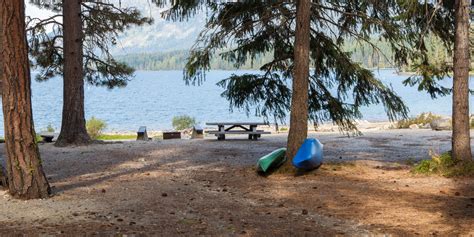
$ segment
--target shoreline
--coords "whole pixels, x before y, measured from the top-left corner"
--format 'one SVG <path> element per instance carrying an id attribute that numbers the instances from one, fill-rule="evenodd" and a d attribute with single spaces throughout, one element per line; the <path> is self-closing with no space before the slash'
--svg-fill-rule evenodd
<path id="1" fill-rule="evenodd" d="M 357 127 L 359 132 L 381 131 L 402 130 L 433 130 L 430 128 L 425 127 L 409 128 L 397 128 L 396 125 L 397 122 L 381 121 L 383 122 L 371 122 L 362 120 L 357 122 Z M 319 126 L 316 130 L 313 125 L 309 124 L 308 127 L 308 133 L 327 133 L 352 134 L 352 132 L 341 131 L 338 126 L 331 123 L 326 123 Z M 271 132 L 271 134 L 284 134 L 289 132 L 289 126 L 285 125 L 278 125 L 279 131 L 277 131 L 274 124 L 269 125 L 260 126 L 257 128 L 266 131 Z M 111 136 L 118 135 L 129 136 L 138 134 L 134 131 L 130 131 L 125 130 L 121 131 L 107 131 L 103 132 L 103 135 Z M 148 136 L 152 138 L 155 137 L 161 137 L 163 133 L 167 131 L 175 131 L 170 129 L 168 130 L 147 130 Z M 214 135 L 207 134 L 206 131 L 217 129 L 212 126 L 204 126 L 203 128 L 205 132 L 205 137 L 214 137 Z M 181 139 L 189 139 L 188 137 L 191 132 L 191 128 L 180 132 L 185 136 Z"/>

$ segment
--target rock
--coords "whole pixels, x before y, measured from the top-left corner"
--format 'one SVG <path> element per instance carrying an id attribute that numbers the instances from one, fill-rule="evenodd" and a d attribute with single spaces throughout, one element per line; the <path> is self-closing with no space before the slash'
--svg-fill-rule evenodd
<path id="1" fill-rule="evenodd" d="M 436 119 L 434 120 L 430 123 L 431 129 L 438 131 L 443 130 L 451 130 L 452 128 L 452 122 L 451 118 L 439 118 L 441 119 Z"/>
<path id="2" fill-rule="evenodd" d="M 420 128 L 418 124 L 413 124 L 408 127 L 411 129 L 419 129 Z"/>
<path id="3" fill-rule="evenodd" d="M 428 122 L 426 125 L 425 123 L 422 127 L 421 125 L 421 128 L 426 129 L 430 129 L 431 127 L 431 126 Z"/>

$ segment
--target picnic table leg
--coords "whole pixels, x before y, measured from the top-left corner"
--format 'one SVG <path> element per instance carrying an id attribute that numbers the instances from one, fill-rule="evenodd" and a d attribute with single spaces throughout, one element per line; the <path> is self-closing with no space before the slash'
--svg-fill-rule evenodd
<path id="1" fill-rule="evenodd" d="M 258 139 L 258 135 L 256 134 L 250 134 L 249 137 L 250 140 L 256 140 Z M 250 127 L 249 131 L 254 132 L 258 131 L 257 130 L 257 126 L 254 125 L 250 125 Z"/>
<path id="2" fill-rule="evenodd" d="M 224 132 L 225 130 L 225 129 L 224 125 L 218 125 L 218 131 L 220 132 Z M 225 134 L 218 134 L 218 140 L 225 140 Z"/>

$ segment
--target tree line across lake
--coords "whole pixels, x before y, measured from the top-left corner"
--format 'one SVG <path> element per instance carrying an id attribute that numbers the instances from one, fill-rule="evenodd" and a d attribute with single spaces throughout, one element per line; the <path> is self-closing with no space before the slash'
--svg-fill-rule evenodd
<path id="1" fill-rule="evenodd" d="M 385 41 L 378 41 L 375 37 L 369 43 L 352 40 L 347 40 L 343 47 L 345 51 L 351 54 L 351 59 L 366 68 L 397 68 L 403 72 L 412 72 L 417 69 L 413 68 L 415 62 L 409 62 L 407 65 L 397 66 L 392 59 L 394 55 L 389 43 Z M 151 71 L 162 70 L 181 70 L 186 67 L 187 60 L 190 55 L 190 50 L 173 50 L 175 51 L 144 53 L 139 53 L 115 56 L 116 60 L 126 64 L 138 70 L 147 70 Z M 216 70 L 259 70 L 260 66 L 271 60 L 273 56 L 271 52 L 264 55 L 260 55 L 252 60 L 248 59 L 243 65 L 237 67 L 232 63 L 225 60 L 221 60 L 217 57 L 213 57 L 210 63 L 210 68 Z M 433 37 L 427 40 L 428 52 L 428 57 L 430 61 L 440 67 L 445 64 L 452 65 L 453 58 L 444 45 L 441 40 Z M 470 25 L 470 49 L 471 55 L 474 55 L 474 25 Z M 474 68 L 474 64 L 472 61 L 470 65 L 471 72 Z"/>

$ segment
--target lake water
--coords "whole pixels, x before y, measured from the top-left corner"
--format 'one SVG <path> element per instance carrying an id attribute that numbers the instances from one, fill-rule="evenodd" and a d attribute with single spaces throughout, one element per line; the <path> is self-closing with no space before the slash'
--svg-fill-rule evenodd
<path id="1" fill-rule="evenodd" d="M 252 114 L 248 117 L 244 111 L 235 110 L 230 113 L 228 101 L 220 96 L 223 89 L 215 85 L 215 83 L 233 73 L 241 74 L 252 71 L 212 71 L 207 74 L 207 79 L 202 86 L 186 86 L 182 78 L 182 71 L 137 71 L 135 77 L 127 87 L 111 90 L 89 86 L 86 86 L 85 97 L 86 118 L 95 117 L 106 121 L 108 125 L 108 131 L 136 131 L 140 125 L 145 125 L 150 130 L 158 130 L 171 129 L 171 119 L 177 115 L 189 115 L 195 117 L 198 122 L 203 123 L 213 121 L 263 121 Z M 36 131 L 44 130 L 50 123 L 58 132 L 61 122 L 62 98 L 62 80 L 58 77 L 46 82 L 32 82 L 34 120 Z M 396 92 L 402 97 L 410 109 L 410 115 L 416 115 L 422 112 L 430 111 L 438 114 L 451 115 L 451 97 L 445 97 L 432 100 L 428 94 L 418 91 L 414 88 L 402 86 L 402 81 L 408 76 L 399 76 L 392 70 L 379 70 L 375 73 L 386 83 L 391 84 Z M 382 106 L 371 106 L 363 109 L 364 119 L 371 121 L 387 120 L 384 110 Z M 0 134 L 3 134 L 3 116 L 0 117 Z M 473 100 L 471 96 L 471 113 L 473 110 Z M 474 80 L 471 80 L 471 88 L 474 88 Z M 445 83 L 450 84 L 452 79 L 447 79 Z"/>

